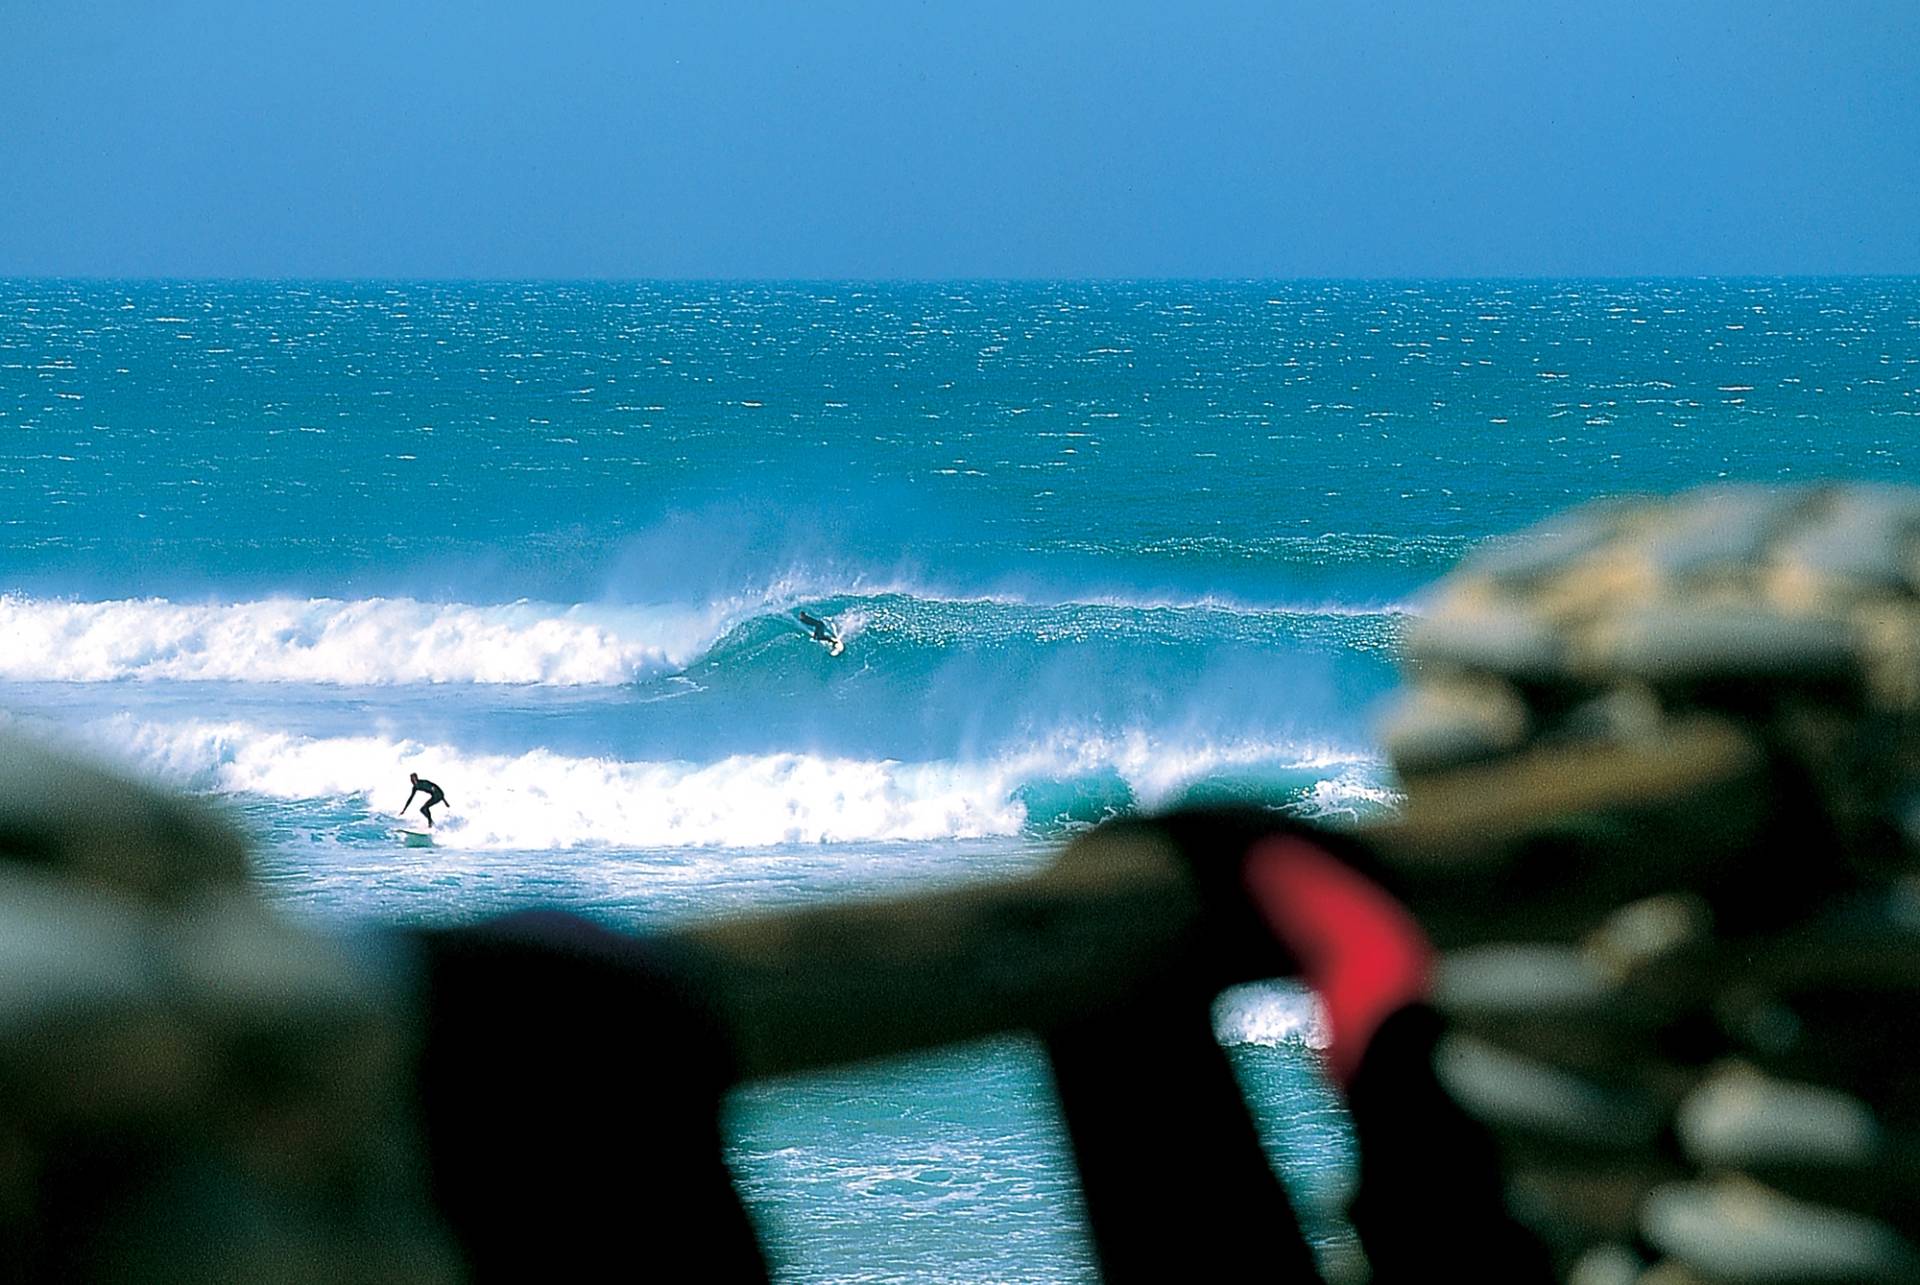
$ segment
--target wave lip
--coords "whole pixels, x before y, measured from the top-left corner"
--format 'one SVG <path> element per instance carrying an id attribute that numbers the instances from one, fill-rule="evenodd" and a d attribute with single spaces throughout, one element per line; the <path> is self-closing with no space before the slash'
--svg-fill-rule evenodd
<path id="1" fill-rule="evenodd" d="M 90 682 L 131 680 L 273 682 L 353 686 L 458 683 L 492 684 L 611 685 L 682 665 L 707 647 L 723 625 L 719 610 L 564 605 L 525 602 L 498 605 L 432 604 L 402 597 L 352 600 L 277 598 L 222 604 L 181 604 L 158 598 L 89 602 L 51 601 L 0 594 L 0 680 Z"/>

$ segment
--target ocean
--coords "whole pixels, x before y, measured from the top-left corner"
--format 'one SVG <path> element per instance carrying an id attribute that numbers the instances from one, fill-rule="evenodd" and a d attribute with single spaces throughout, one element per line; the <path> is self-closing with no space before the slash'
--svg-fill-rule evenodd
<path id="1" fill-rule="evenodd" d="M 0 281 L 0 718 L 216 801 L 252 836 L 266 895 L 315 924 L 468 922 L 513 907 L 560 904 L 622 928 L 1026 872 L 1098 820 L 1191 799 L 1248 799 L 1344 825 L 1396 804 L 1375 726 L 1396 685 L 1396 644 L 1428 585 L 1468 550 L 1588 498 L 1732 481 L 1909 480 L 1920 407 L 1920 280 L 856 284 Z M 782 1282 L 1086 1281 L 1095 1273 L 1039 1049 L 1010 1036 L 891 1063 L 752 1086 L 727 1104 L 728 1155 Z M 1332 1210 L 1352 1173 L 1347 1124 L 1316 1070 L 1312 1003 L 1281 983 L 1231 991 L 1213 1014 L 1272 1154 L 1325 1247 L 1347 1235 Z M 432 848 L 404 848 L 393 834 L 411 771 L 441 783 L 450 801 Z M 809 638 L 797 610 L 827 619 L 846 645 L 839 656 Z"/>

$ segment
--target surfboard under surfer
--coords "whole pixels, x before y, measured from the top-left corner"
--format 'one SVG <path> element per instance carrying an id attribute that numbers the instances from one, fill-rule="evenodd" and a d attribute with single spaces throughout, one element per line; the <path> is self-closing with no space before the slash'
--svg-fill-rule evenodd
<path id="1" fill-rule="evenodd" d="M 430 829 L 434 824 L 430 809 L 436 805 L 444 804 L 446 799 L 441 787 L 429 780 L 420 777 L 414 773 L 408 773 L 412 787 L 407 800 L 400 811 L 400 815 L 404 815 L 415 794 L 423 793 L 428 796 L 422 806 L 422 813 Z"/>

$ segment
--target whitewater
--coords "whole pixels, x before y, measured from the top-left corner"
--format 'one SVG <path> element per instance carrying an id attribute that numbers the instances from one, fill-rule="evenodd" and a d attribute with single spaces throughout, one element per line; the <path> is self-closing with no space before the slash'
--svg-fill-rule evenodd
<path id="1" fill-rule="evenodd" d="M 0 660 L 0 677 L 17 684 L 16 716 L 29 721 L 48 699 L 86 707 L 89 684 L 106 684 L 120 709 L 65 720 L 65 733 L 178 788 L 220 796 L 335 801 L 373 819 L 397 769 L 460 780 L 465 799 L 442 845 L 497 848 L 736 846 L 1055 834 L 1170 799 L 1201 783 L 1305 801 L 1318 813 L 1388 797 L 1365 780 L 1370 751 L 1274 736 L 1219 711 L 1200 719 L 1193 691 L 1178 723 L 1149 717 L 1176 683 L 1137 663 L 1140 647 L 1214 657 L 1284 646 L 1326 624 L 1385 650 L 1402 613 L 1193 604 L 1032 603 L 1006 598 L 941 602 L 897 593 L 829 599 L 837 633 L 860 659 L 831 664 L 778 602 L 632 607 L 272 599 L 187 605 L 156 598 L 85 603 L 0 597 L 0 632 L 14 640 Z M 806 684 L 828 706 L 857 702 L 864 714 L 793 736 L 805 749 L 736 734 L 727 754 L 712 745 L 712 710 L 780 699 L 767 686 Z M 954 694 L 952 672 L 989 654 L 1006 698 L 1031 712 L 991 732 L 978 727 L 975 682 Z M 1058 652 L 1111 691 L 1064 701 Z M 537 718 L 542 742 L 512 753 L 477 750 Z M 251 717 L 211 721 L 202 716 L 208 686 L 225 708 Z M 443 729 L 430 741 L 403 734 L 426 719 Z M 900 723 L 917 715 L 927 731 L 905 738 Z M 357 716 L 372 735 L 339 735 Z M 450 698 L 448 686 L 482 689 Z"/>
<path id="2" fill-rule="evenodd" d="M 565 905 L 620 928 L 1027 873 L 1089 825 L 1190 800 L 1237 800 L 1343 825 L 1391 811 L 1399 796 L 1377 732 L 1424 589 L 1464 555 L 1584 498 L 1728 481 L 1909 480 L 1920 393 L 1920 282 L 1758 280 L 1609 282 L 724 284 L 0 282 L 0 720 L 207 800 L 247 831 L 267 896 L 322 925 L 464 922 L 528 905 Z M 755 1087 L 729 1103 L 729 1159 L 785 1282 L 1092 1279 L 1071 1165 L 1038 1052 L 1010 1037 L 901 1063 Z M 1214 1024 L 1317 1244 L 1347 1235 L 1330 1210 L 1350 1172 L 1345 1118 L 1316 1072 L 1317 1016 L 1298 991 L 1265 985 L 1222 996 Z M 432 849 L 394 841 L 409 771 L 440 782 L 450 798 Z M 847 646 L 833 657 L 797 622 L 801 609 L 829 621 Z"/>

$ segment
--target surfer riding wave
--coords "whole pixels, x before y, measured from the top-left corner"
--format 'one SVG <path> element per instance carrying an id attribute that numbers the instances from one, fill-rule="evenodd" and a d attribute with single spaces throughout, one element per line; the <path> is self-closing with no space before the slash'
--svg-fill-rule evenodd
<path id="1" fill-rule="evenodd" d="M 797 609 L 795 614 L 799 622 L 810 629 L 812 640 L 827 645 L 830 655 L 839 655 L 844 648 L 844 643 L 831 626 L 823 619 L 812 614 L 804 609 Z"/>
<path id="2" fill-rule="evenodd" d="M 415 794 L 423 793 L 428 796 L 420 809 L 430 829 L 434 824 L 431 812 L 432 807 L 446 803 L 445 795 L 438 785 L 413 773 L 408 773 L 412 787 L 407 800 L 400 811 L 400 815 L 404 815 L 411 803 Z"/>

